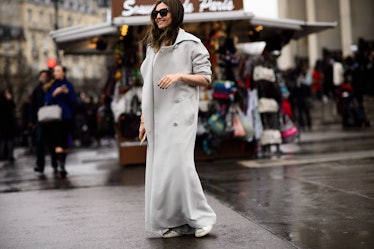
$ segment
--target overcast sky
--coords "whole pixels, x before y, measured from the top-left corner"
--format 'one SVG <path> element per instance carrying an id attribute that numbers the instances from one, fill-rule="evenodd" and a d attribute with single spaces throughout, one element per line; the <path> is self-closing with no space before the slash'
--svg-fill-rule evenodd
<path id="1" fill-rule="evenodd" d="M 278 0 L 243 0 L 244 8 L 247 11 L 251 12 L 256 16 L 273 18 L 277 18 L 278 16 Z"/>

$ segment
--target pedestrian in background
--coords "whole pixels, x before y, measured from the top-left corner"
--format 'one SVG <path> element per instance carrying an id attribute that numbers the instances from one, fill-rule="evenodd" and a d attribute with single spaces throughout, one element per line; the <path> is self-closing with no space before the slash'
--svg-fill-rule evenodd
<path id="1" fill-rule="evenodd" d="M 0 89 L 0 121 L 1 119 L 0 126 L 0 153 L 1 159 L 8 160 L 9 163 L 13 163 L 15 159 L 14 154 L 15 138 L 17 130 L 15 111 L 16 106 L 11 94 L 8 89 Z"/>
<path id="2" fill-rule="evenodd" d="M 54 122 L 47 124 L 47 135 L 49 142 L 53 147 L 57 157 L 57 168 L 54 168 L 54 172 L 56 176 L 64 178 L 66 177 L 67 173 L 65 166 L 66 159 L 69 145 L 69 140 L 71 137 L 74 124 L 74 110 L 77 104 L 77 97 L 72 83 L 68 81 L 65 75 L 66 73 L 66 69 L 60 65 L 56 65 L 54 69 L 54 80 L 51 84 L 47 84 L 45 88 L 46 89 L 45 102 L 48 105 L 56 104 L 60 106 L 62 110 L 62 117 L 61 121 Z"/>
<path id="3" fill-rule="evenodd" d="M 91 143 L 92 141 L 96 141 L 97 142 L 97 146 L 99 146 L 100 143 L 97 132 L 97 125 L 98 127 L 97 121 L 97 117 L 98 105 L 95 101 L 94 97 L 92 96 L 88 96 L 87 101 L 85 107 L 85 111 L 87 123 L 90 139 Z M 114 128 L 114 123 L 113 126 Z"/>
<path id="4" fill-rule="evenodd" d="M 114 138 L 115 134 L 115 121 L 114 114 L 111 108 L 111 105 L 112 99 L 110 96 L 106 95 L 102 95 L 101 98 L 101 104 L 97 110 L 96 116 L 97 120 L 97 138 L 98 146 L 101 146 L 102 139 L 106 138 L 108 141 L 109 146 L 111 146 L 111 143 Z"/>
<path id="5" fill-rule="evenodd" d="M 146 231 L 161 231 L 164 238 L 176 237 L 185 234 L 193 234 L 197 237 L 208 235 L 216 221 L 216 215 L 208 203 L 195 167 L 194 156 L 194 149 L 197 129 L 199 94 L 199 86 L 208 86 L 211 82 L 211 65 L 209 59 L 209 53 L 199 39 L 181 28 L 184 15 L 184 8 L 179 0 L 158 0 L 151 13 L 151 26 L 144 40 L 148 43 L 146 57 L 141 66 L 141 71 L 144 82 L 142 96 L 142 110 L 141 123 L 139 129 L 139 139 L 146 134 L 148 143 L 146 165 L 145 215 Z"/>
<path id="6" fill-rule="evenodd" d="M 34 172 L 44 173 L 45 163 L 45 148 L 48 147 L 51 157 L 51 165 L 54 169 L 57 168 L 57 161 L 56 154 L 49 144 L 47 147 L 45 129 L 42 124 L 38 122 L 37 115 L 38 110 L 45 104 L 45 92 L 43 87 L 51 78 L 50 72 L 47 70 L 41 70 L 38 75 L 39 76 L 38 80 L 39 80 L 37 85 L 34 89 L 31 95 L 30 113 L 29 124 L 30 128 L 33 130 L 36 152 L 36 167 L 34 167 Z"/>
<path id="7" fill-rule="evenodd" d="M 298 111 L 298 122 L 300 130 L 305 130 L 306 127 L 310 131 L 312 128 L 312 122 L 311 115 L 310 111 L 312 107 L 312 77 L 309 71 L 307 66 L 303 66 L 300 70 L 297 78 L 296 85 L 295 93 L 296 103 L 296 107 Z"/>

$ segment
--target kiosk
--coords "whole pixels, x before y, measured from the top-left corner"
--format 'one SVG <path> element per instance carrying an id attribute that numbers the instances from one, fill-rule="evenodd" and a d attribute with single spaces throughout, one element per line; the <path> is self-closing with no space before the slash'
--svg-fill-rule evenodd
<path id="1" fill-rule="evenodd" d="M 113 54 L 115 62 L 112 73 L 115 80 L 108 89 L 116 89 L 120 92 L 124 89 L 141 86 L 141 80 L 138 69 L 144 55 L 144 44 L 139 43 L 144 35 L 146 27 L 149 23 L 149 14 L 153 8 L 154 0 L 120 0 L 112 2 L 112 22 L 94 25 L 87 27 L 74 27 L 62 29 L 51 32 L 52 37 L 56 43 L 58 48 L 64 50 L 64 54 L 90 54 L 94 53 Z M 184 29 L 200 37 L 210 50 L 212 57 L 212 64 L 216 79 L 221 79 L 220 71 L 216 69 L 217 62 L 214 54 L 223 41 L 219 37 L 230 36 L 235 37 L 237 43 L 261 41 L 265 41 L 280 49 L 292 39 L 298 39 L 311 33 L 335 27 L 337 23 L 310 23 L 303 21 L 287 19 L 277 19 L 261 18 L 243 10 L 243 0 L 215 0 L 211 1 L 191 0 L 184 0 L 185 13 L 184 22 Z M 252 157 L 253 147 L 242 140 L 232 139 L 226 139 L 213 154 L 207 154 L 200 144 L 196 144 L 196 159 L 213 159 L 233 157 Z M 120 164 L 145 164 L 146 145 L 140 145 L 137 139 L 128 139 L 122 136 L 117 126 L 119 156 Z M 110 94 L 115 94 L 114 90 Z M 209 97 L 204 99 L 209 101 Z"/>

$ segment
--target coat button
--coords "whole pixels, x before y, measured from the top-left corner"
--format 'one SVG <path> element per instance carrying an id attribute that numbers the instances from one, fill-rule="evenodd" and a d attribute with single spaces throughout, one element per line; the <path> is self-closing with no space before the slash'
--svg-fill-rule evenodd
<path id="1" fill-rule="evenodd" d="M 175 127 L 179 125 L 177 123 L 173 123 L 174 128 Z"/>
<path id="2" fill-rule="evenodd" d="M 177 98 L 177 100 L 175 100 L 175 103 L 179 103 L 180 102 Z"/>

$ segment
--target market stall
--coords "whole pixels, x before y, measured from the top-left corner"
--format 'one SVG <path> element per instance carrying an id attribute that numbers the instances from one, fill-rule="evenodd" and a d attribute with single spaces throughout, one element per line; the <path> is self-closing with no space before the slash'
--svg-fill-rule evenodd
<path id="1" fill-rule="evenodd" d="M 239 70 L 243 70 L 244 61 L 250 57 L 250 53 L 243 53 L 247 44 L 257 41 L 264 41 L 269 50 L 279 50 L 292 39 L 297 39 L 308 34 L 328 28 L 334 27 L 336 23 L 309 23 L 297 20 L 283 19 L 266 19 L 257 17 L 250 13 L 243 11 L 243 0 L 206 1 L 184 0 L 185 9 L 184 28 L 200 37 L 210 52 L 214 76 L 214 85 L 210 88 L 201 90 L 201 97 L 199 127 L 196 143 L 196 159 L 213 159 L 233 157 L 249 157 L 254 155 L 258 138 L 254 138 L 254 130 L 247 130 L 245 135 L 235 134 L 232 121 L 238 116 L 246 103 L 244 99 L 250 85 L 246 85 L 246 79 Z M 112 19 L 111 23 L 105 23 L 88 27 L 74 27 L 55 31 L 50 34 L 60 49 L 64 50 L 64 54 L 113 54 L 114 62 L 104 90 L 113 96 L 112 106 L 117 122 L 118 145 L 121 164 L 145 163 L 145 158 L 146 145 L 140 145 L 135 134 L 129 135 L 124 133 L 129 129 L 125 121 L 132 117 L 140 114 L 141 90 L 142 81 L 139 72 L 139 67 L 144 55 L 144 44 L 140 43 L 149 22 L 149 14 L 154 4 L 154 0 L 112 1 Z M 234 47 L 233 54 L 227 57 L 230 47 Z M 262 53 L 263 49 L 257 48 L 257 53 Z"/>

